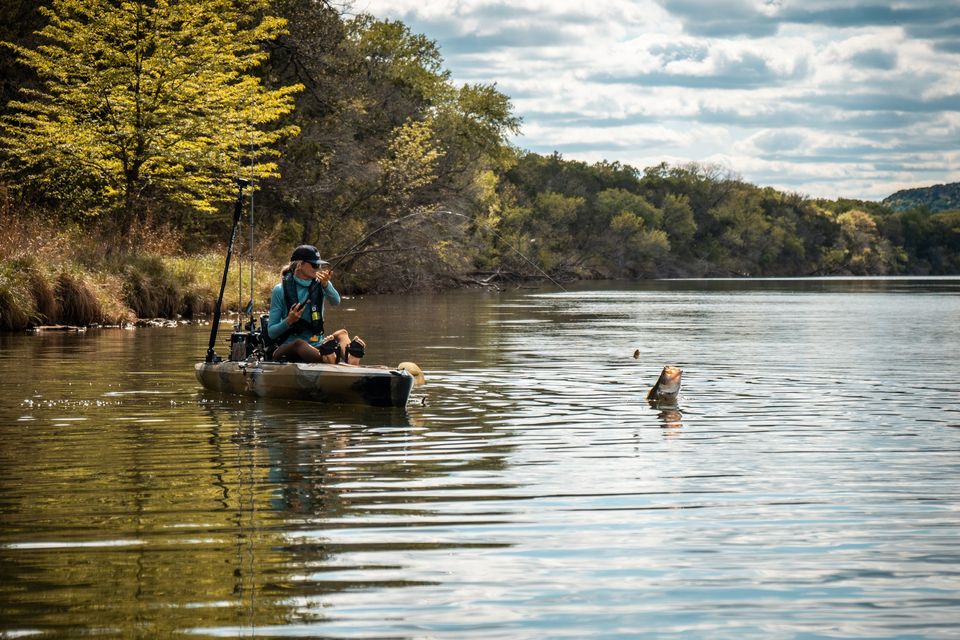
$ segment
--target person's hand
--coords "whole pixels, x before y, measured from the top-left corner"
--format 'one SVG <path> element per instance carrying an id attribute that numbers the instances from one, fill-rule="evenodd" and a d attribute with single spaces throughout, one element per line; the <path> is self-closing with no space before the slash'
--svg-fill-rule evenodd
<path id="1" fill-rule="evenodd" d="M 305 303 L 297 303 L 291 307 L 286 320 L 288 327 L 291 327 L 300 319 L 305 307 Z"/>
<path id="2" fill-rule="evenodd" d="M 317 273 L 316 279 L 320 282 L 321 286 L 325 287 L 329 281 L 333 270 L 327 269 L 323 269 Z"/>

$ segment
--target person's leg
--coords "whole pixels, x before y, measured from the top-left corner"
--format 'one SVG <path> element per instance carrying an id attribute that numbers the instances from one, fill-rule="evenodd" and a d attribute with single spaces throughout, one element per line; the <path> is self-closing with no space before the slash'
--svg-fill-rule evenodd
<path id="1" fill-rule="evenodd" d="M 292 360 L 296 358 L 296 342 L 303 342 L 299 340 L 298 341 L 288 342 L 279 346 L 274 350 L 273 357 L 275 360 L 279 360 L 285 357 L 289 360 Z"/>
<path id="2" fill-rule="evenodd" d="M 334 364 L 338 362 L 340 354 L 340 348 L 338 339 L 334 334 L 326 337 L 319 347 L 319 351 L 321 355 L 322 362 L 330 364 Z"/>
<path id="3" fill-rule="evenodd" d="M 319 350 L 323 363 L 334 364 L 343 361 L 345 356 L 344 344 L 344 340 L 349 343 L 348 335 L 345 329 L 340 329 L 327 336 L 321 344 Z"/>
<path id="4" fill-rule="evenodd" d="M 354 336 L 353 340 L 349 342 L 345 350 L 347 363 L 353 365 L 359 365 L 365 352 L 365 342 L 358 336 Z"/>
<path id="5" fill-rule="evenodd" d="M 279 346 L 274 353 L 274 359 L 279 359 L 285 356 L 291 361 L 297 362 L 314 363 L 323 361 L 321 355 L 318 350 L 302 339 L 299 339 Z"/>
<path id="6" fill-rule="evenodd" d="M 350 343 L 349 335 L 346 329 L 340 329 L 333 334 L 337 339 L 339 347 L 340 361 L 342 362 L 346 362 L 348 358 L 347 353 L 347 349 Z"/>

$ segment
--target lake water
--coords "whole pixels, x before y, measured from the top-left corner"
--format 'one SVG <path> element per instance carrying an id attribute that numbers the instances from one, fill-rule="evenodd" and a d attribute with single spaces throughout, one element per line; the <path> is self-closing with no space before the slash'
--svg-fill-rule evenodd
<path id="1" fill-rule="evenodd" d="M 565 293 L 553 289 L 350 298 L 327 319 L 367 338 L 369 363 L 416 361 L 428 375 L 406 410 L 366 409 L 225 397 L 200 390 L 191 367 L 205 353 L 209 327 L 90 331 L 80 335 L 0 335 L 0 637 L 661 638 L 956 638 L 960 629 L 960 278 L 915 280 L 691 281 L 584 285 Z M 643 397 L 665 363 L 684 368 L 679 410 L 650 408 Z"/>

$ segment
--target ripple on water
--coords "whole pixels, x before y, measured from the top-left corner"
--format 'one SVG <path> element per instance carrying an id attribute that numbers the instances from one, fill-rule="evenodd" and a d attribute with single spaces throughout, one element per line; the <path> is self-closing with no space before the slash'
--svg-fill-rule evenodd
<path id="1" fill-rule="evenodd" d="M 407 410 L 374 410 L 233 398 L 198 391 L 191 363 L 205 349 L 206 334 L 190 327 L 164 332 L 94 332 L 68 338 L 2 337 L 0 371 L 9 386 L 0 415 L 0 493 L 1 635 L 389 637 L 953 637 L 957 634 L 960 434 L 955 388 L 960 325 L 936 320 L 960 315 L 960 298 L 941 292 L 851 288 L 830 282 L 823 291 L 809 285 L 669 283 L 564 294 L 453 295 L 419 299 L 389 298 L 397 314 L 381 314 L 384 298 L 357 299 L 350 323 L 391 363 L 415 357 L 429 378 Z M 644 393 L 668 362 L 685 369 L 678 407 L 650 407 Z M 58 383 L 67 368 L 74 384 Z"/>

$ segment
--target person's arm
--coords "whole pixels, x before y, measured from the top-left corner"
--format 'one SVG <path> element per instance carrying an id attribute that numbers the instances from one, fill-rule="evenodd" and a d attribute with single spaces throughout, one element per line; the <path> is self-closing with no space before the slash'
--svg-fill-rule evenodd
<path id="1" fill-rule="evenodd" d="M 286 320 L 284 295 L 283 294 L 282 285 L 276 285 L 272 291 L 267 333 L 272 339 L 276 339 L 289 328 Z"/>
<path id="2" fill-rule="evenodd" d="M 338 305 L 341 303 L 341 299 L 340 295 L 333 285 L 332 281 L 328 280 L 324 288 L 324 296 L 329 300 L 332 305 Z"/>

